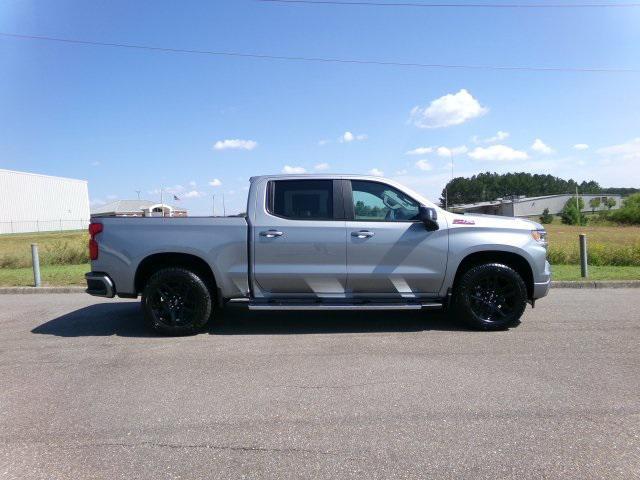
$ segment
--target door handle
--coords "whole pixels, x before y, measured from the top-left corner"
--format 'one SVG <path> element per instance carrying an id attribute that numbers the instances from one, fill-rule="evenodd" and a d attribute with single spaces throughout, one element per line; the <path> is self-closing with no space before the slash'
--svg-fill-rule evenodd
<path id="1" fill-rule="evenodd" d="M 264 237 L 269 238 L 273 238 L 283 236 L 283 232 L 276 230 L 271 230 L 265 231 L 261 231 L 259 234 Z"/>
<path id="2" fill-rule="evenodd" d="M 350 236 L 356 237 L 361 239 L 373 237 L 375 233 L 367 230 L 361 230 L 359 231 L 353 231 Z"/>

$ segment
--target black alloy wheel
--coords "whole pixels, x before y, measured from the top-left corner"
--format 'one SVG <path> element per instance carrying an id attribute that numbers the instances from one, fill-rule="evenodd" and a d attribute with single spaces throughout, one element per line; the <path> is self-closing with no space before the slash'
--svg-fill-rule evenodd
<path id="1" fill-rule="evenodd" d="M 454 298 L 455 313 L 457 317 L 471 327 L 484 330 L 501 330 L 517 325 L 526 307 L 527 299 L 527 290 L 523 280 L 517 272 L 505 265 L 495 263 L 475 266 L 464 273 L 455 289 Z"/>
<path id="2" fill-rule="evenodd" d="M 210 318 L 213 304 L 212 295 L 208 287 L 198 275 L 190 270 L 179 268 L 165 268 L 158 271 L 151 276 L 144 289 L 142 297 L 142 304 L 147 325 L 156 332 L 169 335 L 187 335 L 196 333 L 204 327 Z"/>

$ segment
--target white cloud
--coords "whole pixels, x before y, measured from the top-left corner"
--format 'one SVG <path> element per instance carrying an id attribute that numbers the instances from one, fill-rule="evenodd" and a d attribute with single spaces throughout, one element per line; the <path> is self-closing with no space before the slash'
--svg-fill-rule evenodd
<path id="1" fill-rule="evenodd" d="M 195 188 L 197 185 L 196 181 L 195 180 L 191 180 L 189 183 L 190 186 Z"/>
<path id="2" fill-rule="evenodd" d="M 580 143 L 578 144 L 576 144 L 572 147 L 576 150 L 583 151 L 589 149 L 589 145 L 588 144 Z"/>
<path id="3" fill-rule="evenodd" d="M 182 196 L 185 198 L 198 198 L 204 196 L 205 194 L 206 193 L 195 190 L 190 190 L 192 191 L 185 192 Z"/>
<path id="4" fill-rule="evenodd" d="M 396 175 L 405 175 L 409 172 L 405 169 L 401 169 L 395 172 Z"/>
<path id="5" fill-rule="evenodd" d="M 477 147 L 467 155 L 472 159 L 482 161 L 502 161 L 525 160 L 529 158 L 528 154 L 523 151 L 516 150 L 509 146 L 498 144 L 500 145 L 494 145 L 487 147 Z"/>
<path id="6" fill-rule="evenodd" d="M 220 140 L 215 143 L 213 147 L 216 150 L 236 149 L 237 150 L 252 150 L 257 147 L 258 143 L 252 140 L 234 139 L 227 139 L 223 140 Z"/>
<path id="7" fill-rule="evenodd" d="M 406 155 L 424 155 L 433 152 L 433 147 L 418 147 L 413 149 L 406 152 Z"/>
<path id="8" fill-rule="evenodd" d="M 331 140 L 324 139 L 322 139 L 318 141 L 318 146 L 323 146 L 331 142 L 329 141 Z"/>
<path id="9" fill-rule="evenodd" d="M 597 149 L 597 153 L 611 160 L 632 161 L 640 161 L 640 136 L 625 143 Z"/>
<path id="10" fill-rule="evenodd" d="M 91 161 L 91 166 L 97 167 L 95 166 L 99 166 L 102 164 L 98 161 L 93 161 L 92 163 Z"/>
<path id="11" fill-rule="evenodd" d="M 420 169 L 420 170 L 427 171 L 431 170 L 432 168 L 431 164 L 429 164 L 427 160 L 423 159 L 422 159 L 420 160 L 419 160 L 415 163 L 416 167 Z"/>
<path id="12" fill-rule="evenodd" d="M 369 175 L 378 176 L 384 176 L 384 172 L 377 168 L 374 168 L 368 171 Z"/>
<path id="13" fill-rule="evenodd" d="M 456 147 L 449 148 L 442 146 L 443 147 L 438 147 L 437 152 L 438 156 L 443 157 L 448 157 L 463 154 L 468 152 L 468 148 L 464 145 Z"/>
<path id="14" fill-rule="evenodd" d="M 599 161 L 598 176 L 594 179 L 604 186 L 614 186 L 637 187 L 640 183 L 640 136 L 627 142 L 598 149 L 597 152 L 600 157 Z"/>
<path id="15" fill-rule="evenodd" d="M 505 140 L 506 139 L 510 136 L 509 132 L 499 130 L 494 136 L 485 138 L 484 139 L 480 138 L 477 135 L 471 138 L 476 143 L 493 143 Z"/>
<path id="16" fill-rule="evenodd" d="M 416 127 L 423 128 L 440 128 L 458 125 L 487 113 L 488 109 L 484 107 L 465 89 L 461 89 L 460 91 L 454 94 L 447 94 L 430 102 L 429 106 L 423 107 L 417 106 L 412 109 L 410 115 L 410 120 Z"/>
<path id="17" fill-rule="evenodd" d="M 530 148 L 534 151 L 538 152 L 539 153 L 547 155 L 548 154 L 554 153 L 554 150 L 543 142 L 541 139 L 537 138 L 531 146 Z"/>
<path id="18" fill-rule="evenodd" d="M 288 174 L 301 174 L 306 173 L 306 169 L 300 166 L 293 166 L 285 165 L 282 170 L 283 173 Z"/>
<path id="19" fill-rule="evenodd" d="M 505 131 L 498 131 L 494 137 L 491 137 L 487 139 L 484 140 L 488 142 L 492 142 L 501 141 L 507 139 L 510 135 L 510 133 Z"/>
<path id="20" fill-rule="evenodd" d="M 347 131 L 339 138 L 339 142 L 344 143 L 349 143 L 355 141 L 362 141 L 367 139 L 369 137 L 365 134 L 360 134 L 356 135 L 349 131 Z"/>
<path id="21" fill-rule="evenodd" d="M 118 196 L 114 194 L 111 194 L 106 196 L 106 198 L 109 200 L 114 200 L 118 198 Z"/>
<path id="22" fill-rule="evenodd" d="M 314 169 L 317 171 L 325 171 L 329 169 L 330 167 L 328 163 L 325 162 L 314 165 Z"/>
<path id="23" fill-rule="evenodd" d="M 208 182 L 209 185 L 213 187 L 218 187 L 222 185 L 222 183 L 218 178 L 214 178 L 214 179 Z"/>

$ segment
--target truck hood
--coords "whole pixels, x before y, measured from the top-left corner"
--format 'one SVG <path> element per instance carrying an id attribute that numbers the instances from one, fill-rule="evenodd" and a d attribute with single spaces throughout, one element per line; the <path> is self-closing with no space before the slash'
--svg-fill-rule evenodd
<path id="1" fill-rule="evenodd" d="M 451 226 L 458 226 L 473 225 L 482 228 L 501 228 L 523 230 L 528 230 L 545 229 L 542 225 L 536 222 L 526 219 L 493 215 L 475 214 L 451 214 L 450 219 Z"/>

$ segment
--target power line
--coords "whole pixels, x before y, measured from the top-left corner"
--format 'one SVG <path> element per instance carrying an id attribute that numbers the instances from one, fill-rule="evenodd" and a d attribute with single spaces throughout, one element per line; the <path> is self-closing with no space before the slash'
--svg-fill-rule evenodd
<path id="1" fill-rule="evenodd" d="M 519 8 L 611 8 L 640 7 L 640 3 L 582 3 L 578 4 L 562 3 L 526 3 L 522 4 L 510 3 L 434 3 L 408 2 L 387 2 L 365 1 L 320 0 L 255 0 L 259 2 L 287 4 L 337 5 L 342 6 L 364 6 L 387 7 L 409 7 L 432 8 L 504 8 L 506 9 Z"/>
<path id="2" fill-rule="evenodd" d="M 259 54 L 229 51 L 220 51 L 174 48 L 124 43 L 104 42 L 35 35 L 26 35 L 0 32 L 0 36 L 13 38 L 55 42 L 77 45 L 84 45 L 132 49 L 168 53 L 198 54 L 203 55 L 271 60 L 345 64 L 368 65 L 399 67 L 408 67 L 434 69 L 482 70 L 503 71 L 561 72 L 574 73 L 640 73 L 640 69 L 585 67 L 552 67 L 530 66 L 486 65 L 452 64 L 405 62 L 391 61 L 365 60 L 361 59 L 294 56 L 286 56 L 266 54 Z"/>

